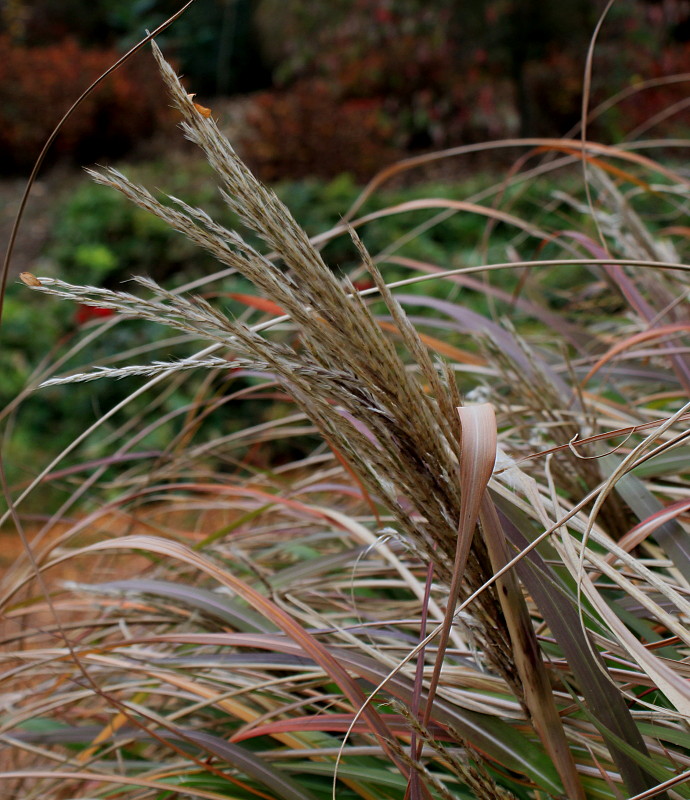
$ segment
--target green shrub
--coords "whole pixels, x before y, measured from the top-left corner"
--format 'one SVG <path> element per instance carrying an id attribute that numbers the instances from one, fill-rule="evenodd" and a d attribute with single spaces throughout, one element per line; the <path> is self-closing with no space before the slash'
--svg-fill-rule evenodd
<path id="1" fill-rule="evenodd" d="M 51 235 L 53 243 L 48 252 L 58 271 L 71 279 L 99 285 L 118 283 L 129 278 L 134 274 L 152 274 L 167 278 L 182 274 L 202 271 L 211 262 L 199 250 L 181 236 L 177 235 L 153 216 L 131 205 L 121 198 L 89 182 L 84 182 L 59 208 Z"/>

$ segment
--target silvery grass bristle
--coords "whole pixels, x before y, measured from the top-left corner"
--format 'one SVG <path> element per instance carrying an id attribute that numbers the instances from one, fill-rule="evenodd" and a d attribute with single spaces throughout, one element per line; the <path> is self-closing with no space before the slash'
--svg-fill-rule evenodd
<path id="1" fill-rule="evenodd" d="M 383 336 L 377 321 L 349 281 L 340 282 L 278 197 L 258 181 L 239 158 L 210 115 L 201 114 L 154 42 L 153 51 L 175 105 L 182 114 L 184 135 L 201 147 L 221 181 L 221 192 L 226 202 L 280 257 L 276 264 L 239 237 L 213 221 L 206 213 L 172 197 L 164 203 L 114 169 L 89 172 L 98 183 L 113 187 L 251 281 L 261 292 L 285 310 L 299 330 L 301 349 L 274 341 L 223 314 L 202 299 L 169 292 L 148 279 L 135 279 L 154 295 L 149 301 L 131 294 L 90 287 L 75 287 L 53 279 L 40 279 L 34 289 L 90 305 L 111 308 L 129 317 L 156 321 L 227 348 L 228 366 L 238 363 L 272 372 L 331 444 L 347 458 L 369 491 L 386 505 L 416 548 L 435 564 L 439 579 L 449 581 L 456 547 L 460 507 L 458 466 L 461 458 L 456 407 L 460 402 L 451 372 L 434 366 L 422 341 L 354 232 L 352 237 L 406 345 L 431 391 L 426 392 L 413 372 L 407 369 L 392 343 Z M 500 628 L 501 614 L 493 590 L 482 594 L 476 607 L 490 659 L 505 665 L 511 662 L 505 649 L 508 636 Z M 477 543 L 468 561 L 467 590 L 476 589 L 492 575 L 487 556 Z M 81 380 L 118 373 L 100 371 L 80 376 Z M 133 370 L 161 370 L 165 367 L 159 362 Z M 193 367 L 193 358 L 179 362 L 180 370 Z M 214 358 L 198 366 L 217 366 Z"/>

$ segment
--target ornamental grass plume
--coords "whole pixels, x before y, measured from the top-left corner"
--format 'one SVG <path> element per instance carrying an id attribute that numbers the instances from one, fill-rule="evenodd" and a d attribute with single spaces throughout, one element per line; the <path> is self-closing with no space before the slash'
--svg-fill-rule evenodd
<path id="1" fill-rule="evenodd" d="M 254 177 L 219 130 L 212 117 L 202 114 L 154 43 L 154 53 L 176 108 L 182 113 L 184 135 L 202 149 L 220 179 L 224 200 L 248 228 L 257 233 L 280 258 L 277 263 L 266 258 L 236 233 L 219 226 L 204 211 L 171 197 L 172 206 L 163 204 L 115 169 L 87 170 L 96 182 L 113 188 L 152 213 L 251 281 L 263 294 L 283 309 L 299 329 L 300 349 L 272 341 L 228 317 L 201 298 L 179 296 L 142 277 L 134 279 L 152 293 L 150 301 L 128 293 L 69 285 L 57 279 L 41 278 L 41 291 L 99 308 L 112 309 L 133 318 L 158 322 L 222 346 L 228 369 L 236 366 L 273 372 L 324 437 L 350 463 L 366 487 L 390 510 L 411 546 L 433 563 L 438 577 L 449 583 L 453 572 L 461 505 L 459 490 L 460 432 L 456 409 L 460 402 L 453 380 L 432 359 L 355 234 L 353 238 L 381 296 L 430 390 L 426 392 L 414 373 L 407 368 L 350 281 L 338 279 L 278 197 Z M 508 637 L 494 590 L 489 589 L 478 598 L 479 634 L 496 667 L 518 689 L 519 685 L 509 655 Z M 219 366 L 220 356 L 203 359 L 102 370 L 70 378 L 80 380 Z M 492 576 L 485 548 L 477 541 L 470 550 L 463 591 L 473 592 Z"/>

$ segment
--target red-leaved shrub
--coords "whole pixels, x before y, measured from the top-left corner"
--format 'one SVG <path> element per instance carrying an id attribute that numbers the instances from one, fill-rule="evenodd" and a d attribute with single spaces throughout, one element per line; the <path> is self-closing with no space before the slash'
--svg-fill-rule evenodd
<path id="1" fill-rule="evenodd" d="M 247 116 L 247 131 L 240 144 L 243 153 L 252 167 L 267 181 L 315 175 L 328 178 L 347 171 L 359 178 L 368 178 L 383 164 L 400 156 L 400 151 L 393 145 L 394 131 L 381 98 L 353 98 L 341 100 L 332 86 L 322 80 L 312 79 L 298 82 L 287 92 L 265 92 L 255 95 Z"/>
<path id="2" fill-rule="evenodd" d="M 0 36 L 0 133 L 1 171 L 8 172 L 22 170 L 33 163 L 47 137 L 64 113 L 85 88 L 120 57 L 115 50 L 84 49 L 70 38 L 49 46 L 29 48 L 13 44 L 7 36 Z M 117 70 L 85 100 L 63 128 L 53 147 L 52 156 L 69 156 L 82 162 L 108 155 L 121 155 L 137 141 L 153 132 L 162 115 L 168 111 L 154 71 L 142 56 L 138 56 Z"/>
<path id="3" fill-rule="evenodd" d="M 619 104 L 617 111 L 626 134 L 632 133 L 634 138 L 645 137 L 648 131 L 651 137 L 686 137 L 688 130 L 688 116 L 690 80 L 679 82 L 673 82 L 637 92 Z M 690 71 L 690 42 L 670 44 L 657 54 L 649 53 L 643 64 L 644 70 L 639 72 L 647 79 L 663 79 L 668 76 L 687 75 Z"/>
<path id="4" fill-rule="evenodd" d="M 257 17 L 265 48 L 274 62 L 275 89 L 254 98 L 247 120 L 249 128 L 241 151 L 263 178 L 268 180 L 312 174 L 327 177 L 345 171 L 365 180 L 387 163 L 402 155 L 516 133 L 517 122 L 512 88 L 476 46 L 459 49 L 453 35 L 457 27 L 452 0 L 429 5 L 422 0 L 336 0 L 329 4 L 300 0 L 286 5 L 278 0 L 262 0 Z"/>

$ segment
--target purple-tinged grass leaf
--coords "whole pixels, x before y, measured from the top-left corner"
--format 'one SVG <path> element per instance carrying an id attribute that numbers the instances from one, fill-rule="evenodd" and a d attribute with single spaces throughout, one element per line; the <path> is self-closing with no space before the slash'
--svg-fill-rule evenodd
<path id="1" fill-rule="evenodd" d="M 582 380 L 580 384 L 584 387 L 594 375 L 608 363 L 612 358 L 630 348 L 642 342 L 690 331 L 690 325 L 686 323 L 677 323 L 673 324 L 657 327 L 635 334 L 619 341 L 602 356 L 597 361 Z"/>
<path id="2" fill-rule="evenodd" d="M 477 292 L 495 297 L 542 322 L 546 327 L 560 332 L 564 338 L 583 354 L 591 351 L 592 344 L 597 340 L 589 332 L 570 323 L 560 315 L 538 304 L 532 300 L 528 300 L 520 296 L 516 297 L 497 286 L 480 280 L 470 275 L 461 275 L 444 276 L 446 280 L 460 285 Z M 401 256 L 386 255 L 384 263 L 394 264 L 430 274 L 444 272 L 438 265 Z"/>
<path id="3" fill-rule="evenodd" d="M 661 658 L 644 646 L 615 613 L 596 588 L 589 574 L 584 572 L 578 577 L 582 592 L 589 600 L 610 630 L 639 666 L 652 680 L 660 692 L 664 694 L 678 713 L 690 719 L 690 687 L 686 679 L 676 671 L 666 659 Z M 676 633 L 684 634 L 686 629 L 668 614 L 669 619 L 667 624 L 676 628 Z M 633 596 L 634 587 L 632 583 L 627 591 L 629 595 Z M 605 572 L 603 566 L 604 562 L 600 561 L 597 566 Z M 639 597 L 645 596 L 640 592 Z M 613 577 L 607 573 L 607 577 Z"/>
<path id="4" fill-rule="evenodd" d="M 247 776 L 273 791 L 279 800 L 313 800 L 314 795 L 279 768 L 268 764 L 260 757 L 239 746 L 202 731 L 183 730 L 183 741 L 191 741 L 198 745 L 204 752 L 212 754 L 235 767 Z M 165 738 L 171 738 L 169 734 Z"/>
<path id="5" fill-rule="evenodd" d="M 591 722 L 599 730 L 623 752 L 624 752 L 656 779 L 655 788 L 664 783 L 672 780 L 676 775 L 660 762 L 660 759 L 641 752 L 609 730 L 605 730 L 601 723 L 589 712 L 587 708 L 579 704 L 583 713 Z M 684 785 L 676 785 L 676 791 L 682 798 L 690 798 L 690 788 L 687 784 L 687 777 Z M 661 790 L 648 796 L 665 797 L 665 793 Z M 675 769 L 679 767 L 674 764 Z"/>
<path id="6" fill-rule="evenodd" d="M 181 583 L 144 579 L 133 579 L 98 584 L 88 588 L 108 594 L 113 593 L 148 595 L 179 603 L 186 608 L 201 612 L 225 623 L 240 631 L 269 633 L 276 630 L 275 626 L 267 622 L 266 618 L 254 612 L 243 603 L 239 602 L 236 597 L 212 592 Z"/>
<path id="7" fill-rule="evenodd" d="M 618 546 L 629 552 L 668 523 L 675 520 L 682 514 L 690 510 L 690 500 L 685 499 L 678 501 L 667 506 L 663 506 L 636 525 L 617 542 Z M 616 554 L 609 554 L 605 559 L 610 563 L 615 562 Z M 679 527 L 679 533 L 683 529 Z M 674 566 L 680 566 L 674 562 Z"/>
<path id="8" fill-rule="evenodd" d="M 459 323 L 462 330 L 471 333 L 483 333 L 502 351 L 508 356 L 515 366 L 529 375 L 534 373 L 534 366 L 521 348 L 513 335 L 507 330 L 486 317 L 470 309 L 451 302 L 433 297 L 412 295 L 395 295 L 402 305 L 413 305 L 429 307 L 449 317 Z M 552 384 L 556 393 L 567 398 L 571 392 L 564 382 L 551 368 L 548 364 L 534 352 L 532 356 L 543 374 Z"/>
<path id="9" fill-rule="evenodd" d="M 578 684 L 579 690 L 590 712 L 599 722 L 612 757 L 630 794 L 641 793 L 657 785 L 654 778 L 616 744 L 608 732 L 644 755 L 649 756 L 646 746 L 621 693 L 615 690 L 611 682 L 605 675 L 605 665 L 592 646 L 584 640 L 580 617 L 570 594 L 562 585 L 558 575 L 534 548 L 517 563 L 515 568 L 522 582 L 527 588 L 560 648 Z M 499 518 L 507 540 L 519 552 L 527 548 L 532 530 L 531 523 L 515 507 L 504 502 L 496 495 Z"/>
<path id="10" fill-rule="evenodd" d="M 502 768 L 527 776 L 544 791 L 557 795 L 562 793 L 562 785 L 550 757 L 540 746 L 515 727 L 492 715 L 485 715 L 456 706 L 439 697 L 435 699 L 431 722 L 456 731 L 479 752 Z M 299 644 L 281 635 L 220 633 L 212 634 L 175 633 L 149 637 L 146 643 L 169 642 L 217 647 L 225 646 L 264 649 L 302 657 L 307 655 Z M 328 648 L 328 652 L 344 667 L 375 687 L 389 676 L 390 668 L 367 656 L 340 648 Z M 409 707 L 414 695 L 414 682 L 404 675 L 396 674 L 387 680 L 385 691 Z M 427 693 L 422 693 L 422 703 Z"/>
<path id="11" fill-rule="evenodd" d="M 622 266 L 612 258 L 612 264 L 603 266 L 604 270 L 614 284 L 618 286 L 623 296 L 642 319 L 653 325 L 658 317 L 658 313 L 643 296 L 633 281 L 626 274 Z M 690 366 L 686 358 L 677 354 L 669 355 L 680 384 L 689 395 L 690 393 Z M 561 233 L 579 242 L 589 252 L 596 257 L 604 259 L 610 257 L 605 249 L 584 234 L 576 231 L 564 231 Z"/>
<path id="12" fill-rule="evenodd" d="M 272 790 L 280 800 L 314 800 L 314 795 L 295 781 L 281 769 L 268 764 L 264 759 L 237 745 L 207 733 L 180 728 L 176 731 L 162 731 L 157 734 L 163 739 L 179 743 L 194 743 L 207 755 L 211 754 L 230 764 L 253 780 Z M 17 740 L 47 744 L 82 744 L 91 742 L 101 730 L 97 725 L 68 726 L 59 730 L 37 731 L 21 731 L 14 736 Z M 148 741 L 151 737 L 146 732 L 131 726 L 120 729 L 118 737 L 111 735 L 103 739 L 101 743 L 111 743 L 119 738 L 137 741 Z M 132 785 L 136 785 L 137 779 L 131 778 Z"/>
<path id="13" fill-rule="evenodd" d="M 568 798 L 584 800 L 585 795 L 555 702 L 549 678 L 544 665 L 527 606 L 515 574 L 509 571 L 497 580 L 497 592 L 511 639 L 514 662 L 523 686 L 525 704 L 541 741 L 557 768 L 564 785 Z M 504 533 L 494 505 L 489 495 L 485 493 L 480 513 L 481 529 L 494 572 L 498 572 L 508 563 L 509 559 Z"/>
<path id="14" fill-rule="evenodd" d="M 356 562 L 358 558 L 367 552 L 367 547 L 358 547 L 339 552 L 299 561 L 293 565 L 284 568 L 278 571 L 270 577 L 271 587 L 275 590 L 302 584 L 306 580 L 314 576 L 321 577 L 331 571 L 344 569 Z"/>
<path id="15" fill-rule="evenodd" d="M 364 720 L 359 719 L 353 722 L 354 715 L 338 713 L 324 713 L 324 714 L 296 717 L 266 723 L 243 730 L 232 737 L 232 742 L 240 742 L 252 738 L 279 733 L 292 732 L 316 731 L 346 733 L 349 729 L 354 732 L 367 733 L 368 728 Z M 397 735 L 404 736 L 411 736 L 411 728 L 405 717 L 399 714 L 386 714 L 386 722 Z M 442 726 L 436 723 L 431 723 L 429 730 L 438 741 L 455 741 L 453 735 Z"/>

